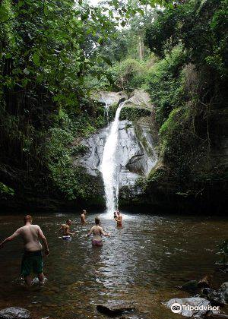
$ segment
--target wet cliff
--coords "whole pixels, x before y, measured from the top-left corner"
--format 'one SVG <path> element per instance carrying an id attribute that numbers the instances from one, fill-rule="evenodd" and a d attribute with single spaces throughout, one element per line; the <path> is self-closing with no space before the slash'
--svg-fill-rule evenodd
<path id="1" fill-rule="evenodd" d="M 151 170 L 155 165 L 157 161 L 157 153 L 156 149 L 157 135 L 153 129 L 153 107 L 149 100 L 148 96 L 145 92 L 136 91 L 129 100 L 121 111 L 120 120 L 118 131 L 118 144 L 116 156 L 116 167 L 119 167 L 118 178 L 119 176 L 120 203 L 129 203 L 129 198 L 139 196 L 143 191 L 141 187 L 137 185 L 138 178 L 147 178 Z M 105 142 L 107 138 L 110 128 L 110 123 L 118 105 L 123 99 L 128 99 L 125 93 L 104 92 L 100 92 L 96 97 L 104 106 L 107 119 L 107 126 L 99 130 L 94 134 L 87 138 L 82 140 L 81 144 L 86 150 L 85 154 L 81 155 L 75 157 L 73 162 L 75 166 L 80 166 L 86 169 L 86 173 L 96 180 L 98 185 L 101 185 L 98 192 L 98 196 L 104 196 L 104 190 L 102 186 L 101 165 Z"/>

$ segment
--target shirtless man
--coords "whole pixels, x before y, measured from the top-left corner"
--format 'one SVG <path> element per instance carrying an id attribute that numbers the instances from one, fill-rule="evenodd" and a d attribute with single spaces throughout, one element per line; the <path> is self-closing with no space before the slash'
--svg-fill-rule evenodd
<path id="1" fill-rule="evenodd" d="M 109 236 L 109 234 L 105 232 L 101 226 L 100 225 L 100 220 L 97 216 L 95 219 L 95 225 L 92 227 L 87 235 L 88 238 L 91 234 L 93 234 L 92 245 L 95 246 L 101 246 L 103 245 L 102 240 L 102 235 L 105 236 Z"/>
<path id="2" fill-rule="evenodd" d="M 123 226 L 123 218 L 119 211 L 117 211 L 117 216 L 116 220 L 117 224 L 117 228 L 118 226 L 119 228 Z"/>
<path id="3" fill-rule="evenodd" d="M 83 210 L 80 216 L 81 218 L 81 224 L 84 225 L 86 224 L 86 217 L 87 211 L 85 210 Z"/>
<path id="4" fill-rule="evenodd" d="M 42 246 L 39 240 L 40 239 L 42 240 L 44 247 L 45 255 L 49 255 L 49 250 L 47 241 L 41 229 L 38 225 L 32 225 L 32 218 L 29 214 L 24 217 L 24 226 L 16 230 L 11 236 L 7 238 L 2 242 L 0 244 L 1 249 L 4 245 L 4 244 L 14 239 L 19 236 L 22 238 L 24 245 L 24 254 L 22 259 L 21 268 L 21 274 L 24 278 L 27 285 L 31 287 L 32 281 L 31 274 L 32 272 L 38 275 L 40 283 L 44 283 L 43 265 L 42 250 Z"/>
<path id="5" fill-rule="evenodd" d="M 68 219 L 65 224 L 62 224 L 59 230 L 60 231 L 61 231 L 63 235 L 62 238 L 65 239 L 71 238 L 71 236 L 72 236 L 76 233 L 72 233 L 70 230 L 70 226 L 72 225 L 72 221 L 69 219 Z"/>

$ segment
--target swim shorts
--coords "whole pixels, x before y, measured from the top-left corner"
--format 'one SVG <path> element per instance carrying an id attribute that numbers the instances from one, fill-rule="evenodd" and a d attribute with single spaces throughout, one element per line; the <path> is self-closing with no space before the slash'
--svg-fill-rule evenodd
<path id="1" fill-rule="evenodd" d="M 93 239 L 92 241 L 92 245 L 95 246 L 102 246 L 103 244 L 102 240 L 97 240 Z"/>
<path id="2" fill-rule="evenodd" d="M 21 269 L 21 275 L 25 277 L 30 275 L 33 271 L 34 274 L 41 274 L 43 271 L 43 263 L 42 252 L 40 251 L 35 251 L 33 252 L 24 252 L 24 254 L 22 258 Z"/>
<path id="3" fill-rule="evenodd" d="M 66 240 L 71 240 L 72 239 L 70 235 L 65 235 L 61 237 L 63 238 L 61 239 Z"/>

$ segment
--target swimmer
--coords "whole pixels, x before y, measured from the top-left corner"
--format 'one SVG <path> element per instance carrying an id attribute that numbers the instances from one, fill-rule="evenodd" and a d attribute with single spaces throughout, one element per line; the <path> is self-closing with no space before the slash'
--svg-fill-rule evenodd
<path id="1" fill-rule="evenodd" d="M 1 249 L 4 245 L 4 244 L 10 241 L 19 236 L 20 236 L 23 241 L 24 247 L 24 253 L 22 258 L 21 269 L 21 275 L 24 277 L 25 283 L 29 286 L 33 285 L 32 284 L 31 272 L 35 273 L 38 277 L 40 283 L 43 284 L 45 280 L 43 269 L 43 263 L 42 250 L 43 248 L 40 242 L 40 239 L 44 246 L 45 255 L 49 256 L 49 250 L 47 241 L 41 229 L 38 225 L 32 225 L 32 218 L 29 214 L 24 217 L 24 226 L 16 230 L 11 236 L 7 238 L 0 244 Z"/>
<path id="2" fill-rule="evenodd" d="M 80 216 L 81 220 L 81 224 L 84 225 L 86 224 L 86 217 L 87 211 L 84 209 L 81 214 Z"/>
<path id="3" fill-rule="evenodd" d="M 123 226 L 123 218 L 119 211 L 117 211 L 117 216 L 116 220 L 117 224 L 117 227 L 120 228 Z"/>
<path id="4" fill-rule="evenodd" d="M 69 218 L 66 222 L 66 224 L 62 224 L 59 230 L 60 231 L 61 231 L 63 235 L 62 238 L 63 239 L 68 240 L 66 239 L 71 239 L 71 236 L 74 236 L 75 233 L 73 233 L 70 231 L 70 227 L 72 224 L 72 222 Z"/>
<path id="5" fill-rule="evenodd" d="M 93 234 L 92 245 L 95 246 L 102 246 L 103 244 L 102 239 L 102 235 L 105 236 L 109 236 L 107 237 L 111 236 L 106 232 L 103 229 L 100 225 L 100 220 L 97 216 L 95 219 L 95 225 L 92 227 L 87 235 L 88 238 L 91 234 Z"/>

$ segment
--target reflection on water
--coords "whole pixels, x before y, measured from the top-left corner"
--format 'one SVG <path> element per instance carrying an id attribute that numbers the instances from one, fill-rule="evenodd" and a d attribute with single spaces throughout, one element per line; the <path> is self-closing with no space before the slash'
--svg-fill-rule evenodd
<path id="1" fill-rule="evenodd" d="M 208 274 L 213 274 L 216 257 L 216 245 L 227 237 L 227 221 L 208 217 L 200 217 L 132 215 L 126 213 L 123 229 L 116 229 L 114 221 L 100 217 L 105 230 L 111 233 L 111 238 L 104 238 L 104 247 L 95 248 L 91 247 L 91 240 L 85 237 L 96 215 L 90 215 L 88 225 L 82 227 L 79 223 L 79 215 L 65 214 L 50 214 L 34 216 L 34 221 L 41 226 L 49 242 L 51 253 L 49 257 L 45 259 L 45 273 L 49 279 L 44 287 L 35 286 L 28 290 L 18 282 L 18 272 L 20 268 L 21 244 L 19 240 L 7 244 L 0 253 L 1 280 L 0 285 L 0 308 L 11 306 L 21 306 L 29 309 L 40 317 L 60 318 L 104 318 L 97 314 L 95 304 L 120 300 L 134 302 L 139 310 L 144 314 L 143 318 L 171 319 L 176 317 L 160 303 L 175 297 L 184 297 L 188 294 L 174 288 L 190 279 L 198 279 Z M 21 225 L 21 216 L 0 216 L 0 239 L 8 235 Z M 74 221 L 72 229 L 77 233 L 70 243 L 59 238 L 58 228 L 69 217 Z"/>

